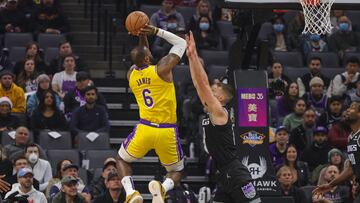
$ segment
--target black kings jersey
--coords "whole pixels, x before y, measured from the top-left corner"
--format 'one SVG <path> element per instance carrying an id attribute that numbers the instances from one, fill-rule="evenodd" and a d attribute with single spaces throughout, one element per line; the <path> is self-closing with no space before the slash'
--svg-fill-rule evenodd
<path id="1" fill-rule="evenodd" d="M 349 137 L 349 141 L 347 147 L 348 156 L 349 160 L 351 163 L 354 174 L 359 180 L 360 176 L 360 130 L 358 130 L 355 134 L 351 133 Z"/>

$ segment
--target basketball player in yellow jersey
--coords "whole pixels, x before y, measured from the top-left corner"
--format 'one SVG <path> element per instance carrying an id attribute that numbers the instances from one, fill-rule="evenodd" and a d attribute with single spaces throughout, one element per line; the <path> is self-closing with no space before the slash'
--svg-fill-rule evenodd
<path id="1" fill-rule="evenodd" d="M 186 41 L 178 36 L 167 31 L 148 25 L 139 32 L 134 35 L 139 35 L 139 46 L 135 47 L 131 52 L 131 58 L 134 65 L 130 69 L 127 76 L 129 81 L 129 85 L 136 98 L 139 107 L 140 121 L 134 128 L 132 132 L 122 144 L 119 150 L 117 164 L 118 171 L 122 178 L 121 182 L 126 192 L 126 203 L 142 203 L 143 199 L 139 192 L 135 190 L 132 178 L 132 172 L 130 163 L 145 156 L 149 150 L 154 149 L 161 163 L 167 169 L 167 176 L 163 183 L 154 180 L 149 182 L 149 190 L 153 197 L 152 203 L 163 203 L 164 201 L 166 192 L 172 189 L 176 185 L 180 183 L 181 177 L 181 172 L 184 168 L 183 155 L 178 134 L 176 115 L 176 101 L 175 90 L 173 82 L 172 69 L 177 65 L 184 53 L 186 48 Z M 152 54 L 149 49 L 146 35 L 155 35 L 166 40 L 168 42 L 173 45 L 168 55 L 164 57 L 155 65 L 151 65 Z"/>

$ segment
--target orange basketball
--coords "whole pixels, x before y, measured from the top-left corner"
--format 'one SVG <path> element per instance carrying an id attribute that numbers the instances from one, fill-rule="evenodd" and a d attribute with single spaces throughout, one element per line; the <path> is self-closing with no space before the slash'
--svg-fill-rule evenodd
<path id="1" fill-rule="evenodd" d="M 130 32 L 135 32 L 139 30 L 145 26 L 145 25 L 149 23 L 149 19 L 147 15 L 143 12 L 139 11 L 133 11 L 135 12 L 131 12 L 127 17 L 125 23 L 126 29 Z"/>

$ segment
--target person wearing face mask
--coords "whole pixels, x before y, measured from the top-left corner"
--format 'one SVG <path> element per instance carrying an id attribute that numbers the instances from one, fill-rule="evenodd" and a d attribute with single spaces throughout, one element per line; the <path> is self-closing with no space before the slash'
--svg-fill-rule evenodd
<path id="1" fill-rule="evenodd" d="M 207 0 L 200 0 L 197 5 L 196 9 L 196 13 L 191 17 L 189 22 L 187 25 L 187 31 L 191 31 L 189 30 L 195 31 L 198 26 L 198 22 L 200 17 L 205 16 L 209 17 L 213 23 L 213 21 L 212 10 L 210 2 Z M 209 25 L 212 26 L 214 25 Z"/>
<path id="2" fill-rule="evenodd" d="M 272 50 L 279 51 L 289 51 L 292 49 L 289 38 L 287 32 L 287 28 L 284 19 L 280 17 L 277 17 L 272 20 L 273 30 L 273 32 L 268 35 L 269 44 L 269 48 Z"/>
<path id="3" fill-rule="evenodd" d="M 193 31 L 194 38 L 197 44 L 197 48 L 200 49 L 210 49 L 212 50 L 217 49 L 219 42 L 220 38 L 218 32 L 213 25 L 211 18 L 207 16 L 200 16 L 196 27 Z"/>
<path id="4" fill-rule="evenodd" d="M 304 57 L 304 59 L 307 59 L 309 54 L 312 52 L 326 52 L 328 51 L 328 47 L 327 43 L 323 40 L 321 36 L 316 34 L 310 34 L 304 43 L 303 51 Z"/>
<path id="5" fill-rule="evenodd" d="M 44 191 L 46 188 L 50 179 L 52 179 L 52 171 L 50 163 L 46 160 L 42 159 L 39 158 L 39 149 L 37 145 L 35 144 L 30 144 L 25 147 L 24 152 L 26 157 L 29 161 L 32 169 L 33 169 L 34 177 L 35 178 L 39 181 L 40 185 L 39 189 L 41 190 L 39 191 Z"/>
<path id="6" fill-rule="evenodd" d="M 352 26 L 351 22 L 347 16 L 343 16 L 339 18 L 338 26 L 338 30 L 335 33 L 330 36 L 329 41 L 329 46 L 331 50 L 339 53 L 340 57 L 342 57 L 345 52 L 354 52 L 359 50 L 359 46 L 360 44 L 358 34 L 352 30 Z"/>
<path id="7" fill-rule="evenodd" d="M 185 24 L 184 19 L 181 13 L 177 11 L 176 12 L 175 6 L 176 8 L 175 1 L 173 0 L 163 0 L 162 3 L 162 7 L 150 17 L 150 25 L 166 30 L 169 28 L 168 21 L 169 16 L 176 16 L 176 19 L 177 27 L 183 30 L 185 30 Z M 174 25 L 170 25 L 170 27 L 172 26 Z"/>

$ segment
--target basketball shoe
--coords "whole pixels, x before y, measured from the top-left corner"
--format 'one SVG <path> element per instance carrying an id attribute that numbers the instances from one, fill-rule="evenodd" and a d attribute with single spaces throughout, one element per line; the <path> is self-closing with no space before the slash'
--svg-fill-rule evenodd
<path id="1" fill-rule="evenodd" d="M 125 203 L 143 203 L 143 199 L 139 192 L 136 189 L 135 192 L 134 191 L 131 195 L 127 195 L 126 198 Z"/>
<path id="2" fill-rule="evenodd" d="M 166 193 L 162 185 L 159 181 L 151 180 L 153 181 L 150 181 L 148 186 L 149 188 L 149 190 L 152 195 L 152 203 L 164 203 L 165 198 L 166 194 Z"/>

